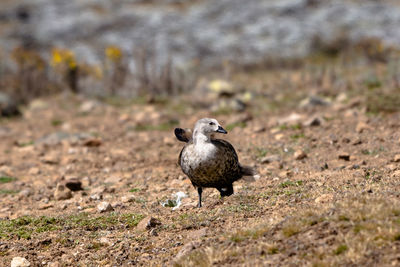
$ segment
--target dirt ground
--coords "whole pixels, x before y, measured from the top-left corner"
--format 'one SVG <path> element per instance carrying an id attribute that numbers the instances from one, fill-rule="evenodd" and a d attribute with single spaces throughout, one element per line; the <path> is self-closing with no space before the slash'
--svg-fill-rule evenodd
<path id="1" fill-rule="evenodd" d="M 9 266 L 14 257 L 24 257 L 34 266 L 125 266 L 130 265 L 153 266 L 208 266 L 213 265 L 236 266 L 352 266 L 359 265 L 400 266 L 400 113 L 393 101 L 399 95 L 380 94 L 390 87 L 382 78 L 388 71 L 385 64 L 368 67 L 382 82 L 374 85 L 359 69 L 350 75 L 348 70 L 321 72 L 312 68 L 298 70 L 240 73 L 229 81 L 234 85 L 235 96 L 229 98 L 210 95 L 199 88 L 204 97 L 182 96 L 171 99 L 121 101 L 111 99 L 101 102 L 66 93 L 56 96 L 35 100 L 23 110 L 23 117 L 1 120 L 0 129 L 0 266 Z M 255 166 L 261 177 L 255 182 L 239 181 L 234 184 L 235 195 L 221 199 L 216 189 L 204 189 L 203 208 L 196 208 L 197 194 L 176 163 L 183 144 L 174 138 L 173 127 L 191 128 L 201 117 L 214 117 L 229 131 L 228 135 L 220 136 L 234 144 L 242 164 Z M 210 111 L 210 105 L 225 103 L 244 96 L 247 107 L 239 112 L 225 106 Z M 161 204 L 181 190 L 188 195 L 176 210 Z M 71 181 L 81 181 L 83 190 L 70 191 L 62 186 Z M 375 105 L 383 109 L 392 105 L 390 112 L 376 112 Z M 100 213 L 98 205 L 103 202 L 105 211 Z M 367 95 L 378 90 L 379 94 Z"/>

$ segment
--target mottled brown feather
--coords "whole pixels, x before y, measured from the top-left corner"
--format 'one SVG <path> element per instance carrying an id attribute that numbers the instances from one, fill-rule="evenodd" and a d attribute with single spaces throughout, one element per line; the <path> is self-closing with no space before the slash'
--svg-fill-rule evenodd
<path id="1" fill-rule="evenodd" d="M 197 168 L 192 168 L 186 164 L 188 164 L 187 157 L 196 157 L 194 150 L 193 140 L 187 143 L 180 153 L 178 162 L 181 167 L 183 172 L 189 177 L 194 186 L 203 187 L 208 187 L 221 188 L 230 186 L 235 181 L 242 177 L 242 168 L 239 163 L 236 151 L 230 143 L 221 139 L 210 140 L 211 142 L 217 149 L 214 157 L 206 161 L 199 158 L 201 162 Z M 188 153 L 184 159 L 183 157 L 183 153 Z"/>

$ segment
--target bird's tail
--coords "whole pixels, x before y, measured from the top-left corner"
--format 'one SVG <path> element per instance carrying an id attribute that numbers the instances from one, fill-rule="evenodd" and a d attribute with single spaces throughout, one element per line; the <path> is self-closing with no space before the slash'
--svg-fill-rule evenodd
<path id="1" fill-rule="evenodd" d="M 259 179 L 260 177 L 260 175 L 259 175 L 254 167 L 246 166 L 244 166 L 240 165 L 241 173 L 242 175 L 242 179 L 246 181 L 253 182 Z"/>
<path id="2" fill-rule="evenodd" d="M 187 129 L 187 130 L 180 128 L 175 128 L 174 132 L 177 139 L 182 142 L 186 142 L 186 143 L 190 141 L 191 137 L 191 130 Z"/>

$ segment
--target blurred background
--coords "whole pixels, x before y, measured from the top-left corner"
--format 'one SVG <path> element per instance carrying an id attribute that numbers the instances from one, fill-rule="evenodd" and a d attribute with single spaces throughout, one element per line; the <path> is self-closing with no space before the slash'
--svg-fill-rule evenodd
<path id="1" fill-rule="evenodd" d="M 359 0 L 320 1 L 316 0 L 247 1 L 235 0 L 208 1 L 166 0 L 73 0 L 69 1 L 55 0 L 26 1 L 22 0 L 3 0 L 0 5 L 0 86 L 3 114 L 16 113 L 6 102 L 25 103 L 35 97 L 67 90 L 77 93 L 98 97 L 121 96 L 135 97 L 144 95 L 167 96 L 190 92 L 205 85 L 204 77 L 231 79 L 233 73 L 259 70 L 304 68 L 304 64 L 329 59 L 342 58 L 342 62 L 357 57 L 358 63 L 368 64 L 378 62 L 388 64 L 393 75 L 397 75 L 400 43 L 400 5 L 398 1 L 382 0 L 371 1 Z M 328 72 L 322 71 L 320 76 L 312 69 L 312 79 L 317 80 Z M 260 84 L 265 90 L 267 85 Z"/>

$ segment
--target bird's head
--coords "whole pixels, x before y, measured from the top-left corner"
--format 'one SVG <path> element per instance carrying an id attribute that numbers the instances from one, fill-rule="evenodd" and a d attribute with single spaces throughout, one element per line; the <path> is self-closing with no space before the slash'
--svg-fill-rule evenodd
<path id="1" fill-rule="evenodd" d="M 222 127 L 218 122 L 216 119 L 210 118 L 205 118 L 198 120 L 195 125 L 194 131 L 196 132 L 196 131 L 203 134 L 207 136 L 209 136 L 214 133 L 220 133 L 227 134 L 227 131 L 224 129 Z"/>

